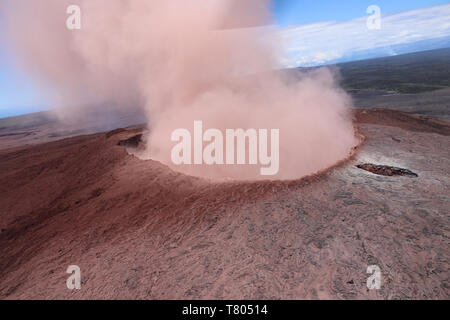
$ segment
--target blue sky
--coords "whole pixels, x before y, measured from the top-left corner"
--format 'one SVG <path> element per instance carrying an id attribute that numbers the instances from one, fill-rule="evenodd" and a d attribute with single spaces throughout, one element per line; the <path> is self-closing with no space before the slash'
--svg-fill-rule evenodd
<path id="1" fill-rule="evenodd" d="M 450 1 L 430 0 L 351 0 L 347 1 L 329 0 L 316 1 L 306 0 L 273 0 L 272 9 L 278 24 L 281 28 L 280 33 L 284 43 L 285 53 L 282 63 L 286 67 L 310 66 L 398 54 L 450 46 Z M 46 109 L 49 105 L 32 84 L 31 80 L 14 65 L 13 59 L 8 53 L 0 34 L 0 118 L 20 114 Z M 367 15 L 366 10 L 369 5 L 376 5 L 380 7 L 382 15 L 382 28 L 378 30 L 368 30 L 366 26 Z M 2 29 L 0 12 L 0 33 Z"/>
<path id="2" fill-rule="evenodd" d="M 284 47 L 283 66 L 290 67 L 311 66 L 402 54 L 405 53 L 446 47 L 450 47 L 450 4 L 436 6 L 420 8 L 392 13 L 386 13 L 385 8 L 381 6 L 381 28 L 377 30 L 370 30 L 367 26 L 368 14 L 348 20 L 327 20 L 284 26 L 280 32 Z"/>
<path id="3" fill-rule="evenodd" d="M 437 0 L 344 0 L 272 0 L 272 5 L 278 24 L 283 26 L 295 24 L 306 24 L 324 21 L 345 21 L 361 17 L 366 15 L 366 9 L 371 5 L 375 5 L 379 6 L 384 14 L 392 14 L 415 9 L 440 5 L 449 3 L 449 1 Z"/>
<path id="4" fill-rule="evenodd" d="M 3 43 L 0 42 L 0 118 L 20 114 L 38 111 L 45 109 L 45 101 L 38 95 L 38 91 L 33 87 L 31 81 L 26 74 L 22 73 L 13 63 L 13 59 L 7 51 Z"/>

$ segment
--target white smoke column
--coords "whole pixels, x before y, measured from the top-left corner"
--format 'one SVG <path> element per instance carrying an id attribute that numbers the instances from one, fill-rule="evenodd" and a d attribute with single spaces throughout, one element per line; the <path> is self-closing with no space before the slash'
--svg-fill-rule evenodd
<path id="1" fill-rule="evenodd" d="M 19 61 L 26 71 L 32 74 L 64 114 L 76 115 L 84 112 L 86 108 L 116 108 L 131 112 L 146 111 L 151 134 L 147 137 L 148 147 L 146 157 L 159 160 L 177 170 L 196 175 L 219 178 L 225 177 L 243 179 L 268 178 L 259 176 L 260 166 L 191 166 L 175 167 L 169 158 L 174 142 L 170 141 L 172 130 L 179 128 L 192 129 L 194 120 L 202 120 L 205 128 L 280 129 L 280 170 L 277 179 L 293 179 L 312 173 L 329 166 L 346 157 L 356 142 L 349 113 L 350 101 L 346 94 L 338 88 L 331 72 L 323 69 L 301 75 L 298 79 L 288 79 L 280 73 L 272 72 L 278 65 L 280 47 L 272 28 L 226 29 L 271 22 L 266 1 L 195 0 L 191 1 L 181 0 L 77 0 L 6 0 L 0 9 L 7 18 L 9 39 Z M 66 8 L 73 4 L 80 5 L 82 12 L 82 29 L 70 31 L 65 26 L 67 17 Z"/>

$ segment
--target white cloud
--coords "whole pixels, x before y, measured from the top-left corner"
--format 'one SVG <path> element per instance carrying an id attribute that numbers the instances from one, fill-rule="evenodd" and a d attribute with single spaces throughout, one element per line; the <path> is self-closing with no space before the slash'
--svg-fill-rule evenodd
<path id="1" fill-rule="evenodd" d="M 283 61 L 284 65 L 289 67 L 317 65 L 342 58 L 355 52 L 415 42 L 424 40 L 450 36 L 450 4 L 414 10 L 388 16 L 384 16 L 382 11 L 381 30 L 369 30 L 366 23 L 368 16 L 344 22 L 325 22 L 288 27 L 281 30 L 280 33 L 284 43 L 287 54 L 287 58 Z"/>

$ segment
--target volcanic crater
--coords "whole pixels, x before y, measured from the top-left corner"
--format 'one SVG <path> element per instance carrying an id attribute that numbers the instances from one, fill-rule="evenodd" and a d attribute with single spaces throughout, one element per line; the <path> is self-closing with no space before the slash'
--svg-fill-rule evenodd
<path id="1" fill-rule="evenodd" d="M 328 170 L 298 180 L 245 182 L 235 181 L 216 183 L 178 173 L 155 161 L 143 161 L 129 154 L 125 148 L 138 146 L 142 128 L 129 128 L 27 146 L 14 146 L 0 151 L 1 172 L 0 297 L 4 299 L 277 299 L 324 298 L 351 299 L 448 298 L 449 225 L 448 214 L 448 194 L 450 158 L 449 123 L 431 118 L 415 122 L 416 116 L 398 112 L 375 110 L 358 110 L 356 116 L 358 129 L 366 138 L 353 157 Z M 409 169 L 419 177 L 375 175 L 355 166 L 368 163 Z M 66 286 L 68 265 L 78 265 L 82 273 L 82 289 L 71 291 Z M 368 265 L 378 265 L 382 273 L 381 290 L 367 290 Z M 392 120 L 386 125 L 383 119 L 388 113 Z"/>

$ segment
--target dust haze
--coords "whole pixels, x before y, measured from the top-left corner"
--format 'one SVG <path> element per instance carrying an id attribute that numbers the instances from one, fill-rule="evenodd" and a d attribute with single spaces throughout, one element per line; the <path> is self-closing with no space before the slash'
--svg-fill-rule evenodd
<path id="1" fill-rule="evenodd" d="M 324 68 L 300 74 L 295 79 L 275 70 L 280 68 L 279 62 L 283 53 L 282 45 L 271 17 L 268 2 L 261 1 L 200 0 L 196 1 L 160 0 L 145 1 L 137 0 L 77 0 L 5 0 L 0 6 L 6 20 L 6 34 L 10 45 L 9 49 L 20 67 L 31 76 L 35 84 L 49 99 L 62 120 L 81 119 L 93 110 L 101 113 L 112 112 L 143 114 L 148 125 L 149 133 L 145 139 L 147 147 L 141 157 L 160 161 L 179 171 L 192 175 L 215 178 L 251 179 L 266 178 L 259 176 L 259 166 L 238 166 L 202 165 L 178 167 L 172 164 L 170 156 L 174 143 L 170 140 L 172 131 L 178 128 L 192 129 L 194 120 L 201 120 L 206 128 L 280 129 L 280 171 L 273 179 L 295 179 L 328 167 L 347 157 L 356 143 L 350 112 L 351 100 L 337 84 L 332 72 Z M 81 6 L 82 27 L 79 31 L 66 29 L 67 7 L 74 4 Z"/>

